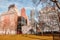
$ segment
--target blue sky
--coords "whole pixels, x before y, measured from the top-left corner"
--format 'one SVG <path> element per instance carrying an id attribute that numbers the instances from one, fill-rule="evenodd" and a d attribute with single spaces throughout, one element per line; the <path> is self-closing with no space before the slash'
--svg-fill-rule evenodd
<path id="1" fill-rule="evenodd" d="M 34 5 L 32 2 L 32 0 L 0 0 L 0 13 L 7 11 L 9 5 L 14 4 L 16 5 L 19 11 L 20 11 L 21 7 L 25 7 L 26 9 L 26 13 L 29 17 L 30 11 L 30 10 L 34 8 L 33 4 Z M 39 5 L 37 8 L 38 9 L 40 10 L 42 7 L 47 6 L 46 5 L 46 3 L 43 4 L 44 6 L 42 6 L 42 5 L 41 1 Z"/>
<path id="2" fill-rule="evenodd" d="M 33 5 L 32 0 L 0 0 L 0 13 L 4 12 L 8 10 L 8 6 L 12 4 L 15 4 L 17 7 L 20 12 L 21 7 L 25 7 L 27 15 L 29 16 L 30 12 L 30 10 L 34 8 Z M 40 7 L 41 9 L 41 6 Z"/>

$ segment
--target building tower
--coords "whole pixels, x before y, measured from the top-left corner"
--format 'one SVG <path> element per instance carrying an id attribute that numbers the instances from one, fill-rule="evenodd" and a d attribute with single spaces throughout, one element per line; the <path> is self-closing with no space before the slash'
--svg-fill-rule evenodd
<path id="1" fill-rule="evenodd" d="M 28 17 L 27 17 L 25 8 L 22 8 L 21 11 L 21 15 L 19 16 L 18 17 L 17 29 L 17 33 L 19 34 L 22 33 L 22 26 L 24 26 L 28 25 Z"/>
<path id="2" fill-rule="evenodd" d="M 23 21 L 28 25 L 29 24 L 28 21 L 28 15 L 27 17 L 25 8 L 22 8 L 21 11 L 21 18 L 22 16 L 25 20 Z M 22 20 L 23 20 L 23 19 L 22 18 Z"/>

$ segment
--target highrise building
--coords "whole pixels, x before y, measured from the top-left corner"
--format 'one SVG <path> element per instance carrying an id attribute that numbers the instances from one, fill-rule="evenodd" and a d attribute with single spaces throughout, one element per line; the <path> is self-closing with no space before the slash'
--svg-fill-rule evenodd
<path id="1" fill-rule="evenodd" d="M 16 5 L 10 5 L 7 12 L 2 13 L 0 19 L 1 17 L 0 23 L 1 23 L 0 27 L 3 29 L 0 30 L 4 32 L 1 34 L 16 34 L 17 21 L 17 12 L 18 14 L 17 9 L 15 6 Z M 1 33 L 1 32 L 0 31 L 0 33 Z"/>
<path id="2" fill-rule="evenodd" d="M 27 15 L 26 14 L 26 10 L 27 9 L 23 8 L 21 10 L 21 17 L 24 17 L 26 21 L 27 25 L 29 25 L 29 20 Z"/>
<path id="3" fill-rule="evenodd" d="M 33 25 L 34 23 L 35 12 L 34 8 L 32 11 L 31 9 L 30 15 L 30 19 L 31 23 L 29 23 Z"/>

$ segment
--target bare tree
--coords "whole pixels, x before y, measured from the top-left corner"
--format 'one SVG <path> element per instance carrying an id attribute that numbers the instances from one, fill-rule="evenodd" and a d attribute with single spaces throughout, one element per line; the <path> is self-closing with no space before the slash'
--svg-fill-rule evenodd
<path id="1" fill-rule="evenodd" d="M 55 3 L 60 10 L 60 4 L 58 0 L 50 0 Z"/>

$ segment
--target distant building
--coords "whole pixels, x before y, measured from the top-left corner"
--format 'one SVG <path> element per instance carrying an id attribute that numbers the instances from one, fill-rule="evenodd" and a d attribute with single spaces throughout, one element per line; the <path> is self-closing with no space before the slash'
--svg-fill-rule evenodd
<path id="1" fill-rule="evenodd" d="M 35 11 L 33 8 L 30 12 L 30 19 L 31 23 L 29 24 L 33 25 L 34 23 Z"/>

